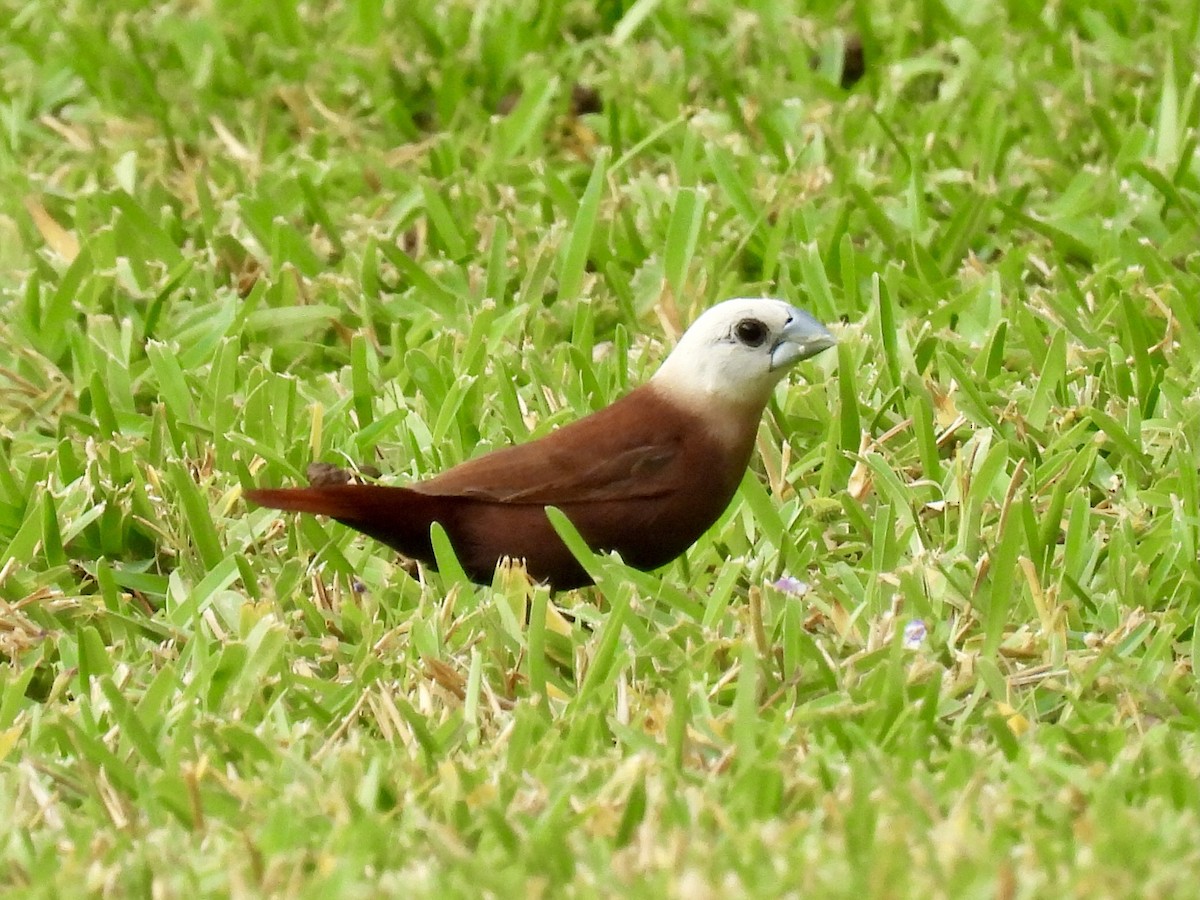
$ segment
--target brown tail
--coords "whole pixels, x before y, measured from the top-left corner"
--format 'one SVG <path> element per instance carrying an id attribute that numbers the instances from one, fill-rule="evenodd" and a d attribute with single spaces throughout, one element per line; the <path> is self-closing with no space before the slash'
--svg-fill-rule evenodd
<path id="1" fill-rule="evenodd" d="M 280 510 L 310 513 L 340 518 L 357 519 L 373 509 L 378 510 L 395 505 L 398 509 L 412 491 L 403 488 L 357 485 L 337 485 L 335 486 L 273 489 L 269 488 L 253 489 L 245 492 L 246 498 L 256 504 Z M 381 496 L 379 492 L 395 492 L 395 498 L 390 505 L 386 500 L 387 494 Z"/>
<path id="2" fill-rule="evenodd" d="M 251 502 L 275 509 L 329 516 L 386 544 L 408 556 L 430 562 L 434 560 L 428 532 L 433 521 L 439 521 L 450 531 L 453 527 L 453 506 L 447 499 L 421 493 L 407 488 L 372 485 L 347 484 L 329 486 L 283 489 L 255 489 L 246 491 L 245 496 Z"/>

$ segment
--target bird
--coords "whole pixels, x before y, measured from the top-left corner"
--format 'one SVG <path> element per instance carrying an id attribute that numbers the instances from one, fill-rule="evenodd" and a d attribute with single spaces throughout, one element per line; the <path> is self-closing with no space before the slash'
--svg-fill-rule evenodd
<path id="1" fill-rule="evenodd" d="M 593 551 L 618 553 L 625 564 L 647 572 L 677 559 L 713 525 L 730 503 L 750 462 L 758 426 L 772 392 L 791 367 L 835 345 L 836 337 L 810 314 L 779 299 L 738 298 L 714 304 L 697 317 L 650 379 L 607 406 L 532 441 L 497 449 L 461 463 L 429 479 L 402 486 L 315 483 L 307 487 L 247 489 L 244 496 L 258 506 L 326 516 L 382 542 L 407 557 L 437 568 L 429 529 L 440 522 L 463 570 L 472 581 L 490 585 L 499 562 L 523 560 L 529 577 L 557 592 L 591 585 L 592 579 L 560 538 L 544 509 L 558 507 Z"/>

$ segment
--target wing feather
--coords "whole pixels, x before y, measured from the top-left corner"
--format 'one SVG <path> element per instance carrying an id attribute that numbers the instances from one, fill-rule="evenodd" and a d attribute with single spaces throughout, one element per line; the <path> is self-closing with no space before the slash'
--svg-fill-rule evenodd
<path id="1" fill-rule="evenodd" d="M 438 496 L 456 496 L 504 503 L 550 505 L 665 496 L 678 488 L 682 445 L 689 426 L 696 427 L 678 414 L 664 414 L 663 407 L 638 390 L 612 405 L 535 441 L 495 451 L 461 464 L 429 480 L 410 486 L 415 491 Z"/>

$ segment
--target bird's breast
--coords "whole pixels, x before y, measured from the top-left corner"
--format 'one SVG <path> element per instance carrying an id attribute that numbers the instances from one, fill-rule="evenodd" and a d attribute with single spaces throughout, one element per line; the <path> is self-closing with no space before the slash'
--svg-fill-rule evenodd
<path id="1" fill-rule="evenodd" d="M 739 485 L 748 461 L 748 454 L 732 453 L 728 447 L 708 436 L 693 434 L 667 471 L 658 474 L 665 490 L 656 496 L 567 505 L 563 510 L 591 547 L 598 550 L 618 552 L 625 562 L 639 569 L 652 569 L 668 563 L 683 553 L 710 528 L 727 508 Z"/>

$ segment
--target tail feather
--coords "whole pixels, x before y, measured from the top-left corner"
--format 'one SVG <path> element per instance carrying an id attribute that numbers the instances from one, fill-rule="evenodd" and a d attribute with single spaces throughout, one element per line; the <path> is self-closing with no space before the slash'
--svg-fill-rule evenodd
<path id="1" fill-rule="evenodd" d="M 286 511 L 311 513 L 339 518 L 356 518 L 367 513 L 370 508 L 379 505 L 378 501 L 370 502 L 375 491 L 398 491 L 406 494 L 406 489 L 358 485 L 338 485 L 334 486 L 295 488 L 264 488 L 248 490 L 244 493 L 248 500 L 259 505 Z"/>
<path id="2" fill-rule="evenodd" d="M 345 484 L 316 487 L 274 489 L 268 488 L 247 490 L 245 496 L 251 502 L 274 509 L 329 516 L 386 544 L 408 556 L 431 563 L 433 558 L 429 529 L 433 521 L 439 521 L 449 529 L 452 512 L 442 498 L 424 494 L 406 488 L 374 485 Z"/>

